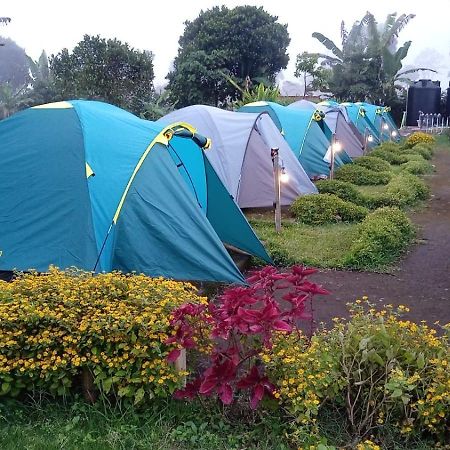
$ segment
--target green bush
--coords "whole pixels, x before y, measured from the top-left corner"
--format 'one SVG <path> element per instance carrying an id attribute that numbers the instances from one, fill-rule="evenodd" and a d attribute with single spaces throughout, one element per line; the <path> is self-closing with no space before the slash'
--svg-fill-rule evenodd
<path id="1" fill-rule="evenodd" d="M 291 207 L 291 211 L 298 221 L 310 225 L 321 225 L 329 223 L 342 222 L 350 222 L 361 221 L 368 213 L 367 209 L 344 200 L 333 194 L 315 194 L 302 196 L 295 200 Z"/>
<path id="2" fill-rule="evenodd" d="M 391 165 L 385 160 L 381 158 L 373 156 L 363 156 L 355 159 L 354 162 L 355 164 L 359 165 L 376 172 L 387 172 L 391 170 Z"/>
<path id="3" fill-rule="evenodd" d="M 428 187 L 423 180 L 412 174 L 404 172 L 395 176 L 386 187 L 385 194 L 392 198 L 393 204 L 397 201 L 398 206 L 411 206 L 421 200 L 425 200 L 429 197 L 430 191 Z"/>
<path id="4" fill-rule="evenodd" d="M 368 194 L 364 195 L 364 201 L 363 205 L 370 209 L 374 209 L 386 206 L 394 206 L 400 208 L 417 204 L 421 200 L 425 200 L 429 197 L 430 191 L 427 185 L 421 179 L 405 170 L 394 176 L 383 191 L 383 192 L 376 194 Z M 411 160 L 411 163 L 405 163 L 402 167 L 416 162 Z"/>
<path id="5" fill-rule="evenodd" d="M 432 158 L 433 152 L 432 148 L 429 145 L 421 143 L 423 144 L 418 144 L 413 147 L 409 149 L 409 153 L 420 154 L 423 158 L 427 160 L 431 160 Z"/>
<path id="6" fill-rule="evenodd" d="M 315 183 L 319 193 L 324 194 L 326 193 L 335 195 L 342 199 L 362 206 L 364 202 L 364 197 L 353 184 L 344 181 L 338 180 L 322 180 Z"/>
<path id="7" fill-rule="evenodd" d="M 358 185 L 382 185 L 387 184 L 390 180 L 392 176 L 390 172 L 377 172 L 369 169 L 361 165 L 353 164 L 346 164 L 338 169 L 335 174 L 335 178 L 339 180 L 349 182 Z"/>
<path id="8" fill-rule="evenodd" d="M 408 172 L 415 175 L 421 175 L 433 172 L 433 166 L 428 162 L 422 159 L 422 161 L 416 160 L 411 160 L 406 163 L 401 165 L 401 170 L 404 171 Z"/>
<path id="9" fill-rule="evenodd" d="M 390 304 L 381 309 L 363 297 L 348 305 L 350 314 L 347 320 L 335 319 L 331 329 L 319 329 L 312 337 L 282 334 L 275 341 L 271 352 L 262 356 L 268 373 L 280 387 L 276 394 L 281 404 L 295 420 L 295 428 L 310 431 L 310 436 L 320 438 L 318 429 L 328 417 L 323 414 L 329 407 L 334 413 L 333 426 L 340 424 L 350 436 L 343 438 L 354 443 L 346 447 L 360 450 L 398 448 L 418 449 L 413 438 L 431 435 L 435 444 L 421 448 L 441 448 L 437 443 L 448 442 L 448 415 L 450 376 L 448 367 L 450 356 L 449 338 L 450 324 L 445 327 L 441 336 L 436 336 L 436 331 L 424 323 L 417 324 L 401 317 L 410 310 L 402 305 L 395 308 Z M 396 430 L 399 447 L 388 440 L 382 444 L 388 430 Z M 301 434 L 297 433 L 296 448 L 312 448 Z M 318 445 L 313 448 L 335 449 L 324 445 Z M 369 436 L 382 446 L 364 439 Z"/>
<path id="10" fill-rule="evenodd" d="M 421 155 L 417 153 L 411 154 L 413 153 L 405 153 L 404 155 L 407 160 L 406 162 L 413 161 L 425 161 L 425 160 L 422 155 Z M 408 150 L 410 150 L 409 148 Z"/>
<path id="11" fill-rule="evenodd" d="M 16 396 L 38 391 L 63 396 L 75 391 L 81 381 L 83 388 L 89 390 L 92 395 L 112 396 L 135 404 L 158 396 L 167 397 L 182 383 L 183 375 L 165 357 L 176 347 L 166 342 L 172 331 L 169 321 L 172 311 L 187 302 L 203 303 L 207 300 L 197 296 L 194 286 L 160 278 L 150 278 L 143 275 L 123 275 L 119 273 L 110 273 L 93 276 L 90 272 L 73 271 L 63 272 L 52 267 L 45 277 L 35 273 L 22 275 L 10 283 L 0 281 L 0 396 Z"/>
<path id="12" fill-rule="evenodd" d="M 350 267 L 361 269 L 381 267 L 393 262 L 406 248 L 411 242 L 414 236 L 415 232 L 412 224 L 404 212 L 397 208 L 383 207 L 369 214 L 362 222 L 359 226 L 356 238 L 345 258 L 345 264 Z"/>
<path id="13" fill-rule="evenodd" d="M 405 155 L 401 154 L 399 149 L 394 150 L 384 147 L 387 144 L 383 144 L 383 146 L 376 147 L 375 149 L 370 152 L 370 156 L 380 158 L 386 161 L 390 164 L 394 165 L 398 165 L 407 162 Z"/>

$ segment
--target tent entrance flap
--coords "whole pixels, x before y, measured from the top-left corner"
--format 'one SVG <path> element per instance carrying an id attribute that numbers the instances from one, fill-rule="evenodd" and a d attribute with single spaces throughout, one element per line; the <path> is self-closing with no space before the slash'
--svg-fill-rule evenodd
<path id="1" fill-rule="evenodd" d="M 145 161 L 130 187 L 129 192 L 116 226 L 113 262 L 113 268 L 128 272 L 140 270 L 149 275 L 191 280 L 243 283 L 244 279 L 228 254 L 213 228 L 198 205 L 178 170 L 165 146 L 156 144 Z"/>
<path id="2" fill-rule="evenodd" d="M 273 262 L 241 211 L 218 177 L 208 159 L 204 157 L 207 182 L 208 196 L 208 200 L 207 217 L 222 241 L 255 256 L 259 257 L 269 263 Z"/>

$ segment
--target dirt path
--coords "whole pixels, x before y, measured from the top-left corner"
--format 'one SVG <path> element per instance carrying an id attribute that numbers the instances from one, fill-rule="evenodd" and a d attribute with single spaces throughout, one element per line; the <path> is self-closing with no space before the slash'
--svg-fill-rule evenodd
<path id="1" fill-rule="evenodd" d="M 436 172 L 426 180 L 432 191 L 432 198 L 425 209 L 410 216 L 413 222 L 419 226 L 418 242 L 404 258 L 392 274 L 379 274 L 373 273 L 326 270 L 314 276 L 314 281 L 319 283 L 331 291 L 332 295 L 319 299 L 316 303 L 316 320 L 328 322 L 332 317 L 346 315 L 345 303 L 367 294 L 372 302 L 408 305 L 411 310 L 407 318 L 417 321 L 424 320 L 431 324 L 438 320 L 442 323 L 450 323 L 450 150 L 439 150 L 432 161 L 436 166 Z"/>

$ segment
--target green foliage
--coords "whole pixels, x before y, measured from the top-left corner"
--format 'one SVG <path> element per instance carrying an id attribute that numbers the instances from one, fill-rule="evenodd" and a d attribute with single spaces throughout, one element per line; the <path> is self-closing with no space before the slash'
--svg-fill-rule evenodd
<path id="1" fill-rule="evenodd" d="M 202 12 L 195 20 L 186 22 L 185 30 L 179 41 L 179 50 L 174 62 L 174 68 L 168 75 L 171 99 L 178 102 L 180 107 L 196 103 L 218 105 L 226 102 L 228 98 L 235 99 L 238 95 L 238 90 L 225 80 L 224 73 L 236 81 L 239 85 L 244 86 L 245 80 L 260 82 L 265 79 L 268 84 L 273 84 L 277 73 L 287 66 L 288 56 L 286 52 L 290 40 L 286 25 L 278 24 L 277 17 L 269 15 L 263 8 L 246 5 L 230 9 L 225 6 L 212 8 Z"/>
<path id="2" fill-rule="evenodd" d="M 361 269 L 382 267 L 393 262 L 399 256 L 403 253 L 414 237 L 415 232 L 412 224 L 404 212 L 397 208 L 392 208 L 386 207 L 378 209 L 367 216 L 359 226 L 356 238 L 351 247 L 345 259 L 345 264 L 353 268 Z"/>
<path id="3" fill-rule="evenodd" d="M 341 34 L 342 42 L 340 48 L 332 41 L 321 33 L 316 32 L 312 35 L 334 55 L 322 54 L 320 56 L 326 65 L 332 68 L 332 74 L 329 85 L 331 90 L 336 97 L 350 101 L 359 101 L 364 98 L 373 103 L 378 103 L 381 98 L 385 104 L 397 100 L 398 82 L 405 82 L 409 81 L 406 75 L 422 70 L 429 70 L 424 68 L 418 68 L 402 71 L 402 62 L 407 55 L 412 41 L 407 41 L 401 47 L 396 48 L 398 35 L 403 28 L 414 16 L 413 14 L 403 14 L 398 17 L 396 13 L 388 15 L 385 23 L 380 26 L 371 12 L 367 12 L 361 21 L 356 21 L 349 32 L 342 21 Z"/>
<path id="4" fill-rule="evenodd" d="M 341 222 L 353 222 L 362 220 L 367 214 L 366 208 L 354 204 L 348 201 L 343 200 L 336 195 L 335 194 L 317 194 L 301 196 L 294 201 L 291 207 L 291 211 L 298 221 L 305 224 L 314 225 L 321 225 L 329 223 Z"/>
<path id="5" fill-rule="evenodd" d="M 312 226 L 286 220 L 282 220 L 282 233 L 275 232 L 273 220 L 251 219 L 252 227 L 263 242 L 269 253 L 277 266 L 290 266 L 296 264 L 304 264 L 312 266 L 338 268 L 343 268 L 342 260 L 353 240 L 357 223 L 336 223 L 319 226 Z"/>
<path id="6" fill-rule="evenodd" d="M 424 159 L 429 160 L 431 160 L 433 155 L 433 151 L 432 147 L 424 143 L 420 143 L 415 145 L 411 148 L 407 148 L 405 151 L 410 154 L 417 154 L 421 155 Z"/>
<path id="7" fill-rule="evenodd" d="M 344 200 L 354 203 L 358 205 L 363 205 L 364 201 L 364 198 L 355 186 L 354 184 L 347 182 L 339 180 L 321 180 L 315 183 L 315 184 L 320 194 L 333 194 Z"/>
<path id="8" fill-rule="evenodd" d="M 376 172 L 387 172 L 391 170 L 391 167 L 389 163 L 381 158 L 374 156 L 364 156 L 357 158 L 355 158 L 354 163 Z"/>
<path id="9" fill-rule="evenodd" d="M 143 109 L 140 115 L 142 119 L 143 118 L 147 120 L 155 121 L 175 110 L 176 105 L 172 103 L 169 99 L 170 94 L 167 90 L 160 94 L 154 94 L 152 100 L 144 104 Z"/>
<path id="10" fill-rule="evenodd" d="M 401 208 L 416 205 L 420 200 L 425 200 L 429 197 L 430 191 L 427 185 L 421 179 L 416 176 L 411 174 L 406 171 L 403 171 L 396 175 L 395 175 L 382 191 L 377 193 L 364 195 L 365 204 L 368 208 L 373 209 L 385 206 L 395 206 Z"/>
<path id="11" fill-rule="evenodd" d="M 330 71 L 324 68 L 318 61 L 320 55 L 306 52 L 301 53 L 303 54 L 298 54 L 297 57 L 295 69 L 295 77 L 302 78 L 304 87 L 304 98 L 310 90 L 319 90 L 324 91 L 328 90 L 327 82 L 328 80 Z"/>
<path id="12" fill-rule="evenodd" d="M 239 108 L 249 103 L 259 101 L 270 101 L 275 102 L 279 101 L 279 98 L 281 95 L 279 88 L 275 86 L 265 86 L 262 82 L 255 88 L 251 90 L 247 87 L 243 90 L 231 77 L 225 76 L 228 80 L 241 94 L 241 99 L 234 102 L 235 108 Z"/>
<path id="13" fill-rule="evenodd" d="M 335 173 L 335 179 L 352 183 L 358 185 L 374 185 L 387 184 L 390 180 L 392 178 L 392 174 L 389 172 L 378 172 L 369 169 L 361 165 L 355 164 L 347 164 L 340 167 Z"/>
<path id="14" fill-rule="evenodd" d="M 418 448 L 413 443 L 413 439 L 431 435 L 433 444 L 419 448 L 437 448 L 446 441 L 448 429 L 448 410 L 450 374 L 448 367 L 450 356 L 449 336 L 450 324 L 443 328 L 443 336 L 436 336 L 436 330 L 431 329 L 425 324 L 416 324 L 400 317 L 410 309 L 402 305 L 394 308 L 391 304 L 379 309 L 364 298 L 348 305 L 351 315 L 347 321 L 336 318 L 333 327 L 317 331 L 311 340 L 304 336 L 280 336 L 273 348 L 264 358 L 270 377 L 278 379 L 279 389 L 277 394 L 283 406 L 293 418 L 293 432 L 289 435 L 294 441 L 295 447 L 308 448 L 308 435 L 320 442 L 320 422 L 330 417 L 320 415 L 324 409 L 330 408 L 335 416 L 342 416 L 340 426 L 348 432 L 339 448 L 347 447 L 359 450 L 373 450 L 382 448 L 372 441 L 376 440 L 384 448 Z M 384 443 L 387 428 L 395 429 L 400 446 Z"/>
<path id="15" fill-rule="evenodd" d="M 93 99 L 105 101 L 138 114 L 142 111 L 144 104 L 152 100 L 154 71 L 153 70 L 153 54 L 148 51 L 139 51 L 116 39 L 104 39 L 99 36 L 92 36 L 86 35 L 74 48 L 70 53 L 66 48 L 52 58 L 50 64 L 54 79 L 57 93 L 63 98 L 80 98 Z"/>
<path id="16" fill-rule="evenodd" d="M 401 165 L 401 170 L 404 171 L 408 172 L 415 175 L 421 175 L 433 172 L 433 166 L 428 162 L 424 160 L 421 161 L 411 160 L 406 163 Z"/>
<path id="17" fill-rule="evenodd" d="M 170 399 L 155 399 L 143 409 L 131 408 L 122 409 L 112 404 L 89 406 L 80 399 L 75 402 L 56 402 L 52 399 L 39 398 L 37 394 L 31 403 L 13 401 L 0 403 L 0 449 L 5 450 L 21 449 L 34 450 L 169 450 L 215 450 L 219 449 L 238 450 L 242 449 L 261 450 L 273 450 L 275 441 L 277 450 L 289 450 L 287 439 L 284 435 L 283 418 L 274 413 L 245 411 L 245 417 L 235 418 L 232 411 L 224 410 L 215 402 L 182 402 Z"/>
<path id="18" fill-rule="evenodd" d="M 386 161 L 392 165 L 399 165 L 404 163 L 408 161 L 407 157 L 401 152 L 400 148 L 395 145 L 397 144 L 382 144 L 370 152 L 370 156 L 377 157 Z"/>

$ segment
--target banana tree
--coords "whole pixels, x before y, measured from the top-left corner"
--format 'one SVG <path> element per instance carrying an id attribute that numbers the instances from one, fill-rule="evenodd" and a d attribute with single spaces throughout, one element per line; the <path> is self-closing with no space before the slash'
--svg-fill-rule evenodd
<path id="1" fill-rule="evenodd" d="M 402 71 L 402 61 L 406 58 L 412 41 L 406 42 L 398 48 L 397 43 L 399 34 L 415 16 L 414 14 L 403 14 L 399 16 L 395 13 L 389 14 L 383 24 L 379 25 L 371 13 L 367 12 L 361 21 L 356 21 L 348 32 L 343 21 L 341 25 L 341 49 L 333 41 L 322 34 L 316 32 L 312 35 L 327 48 L 333 55 L 320 54 L 323 64 L 330 66 L 333 70 L 333 80 L 330 87 L 341 88 L 341 92 L 350 89 L 352 85 L 366 85 L 366 99 L 374 101 L 384 101 L 395 94 L 395 90 L 400 87 L 400 83 L 411 82 L 406 75 L 425 70 L 432 70 L 423 67 Z M 369 78 L 367 75 L 370 70 L 374 71 Z M 355 74 L 360 74 L 360 79 L 355 78 Z"/>

